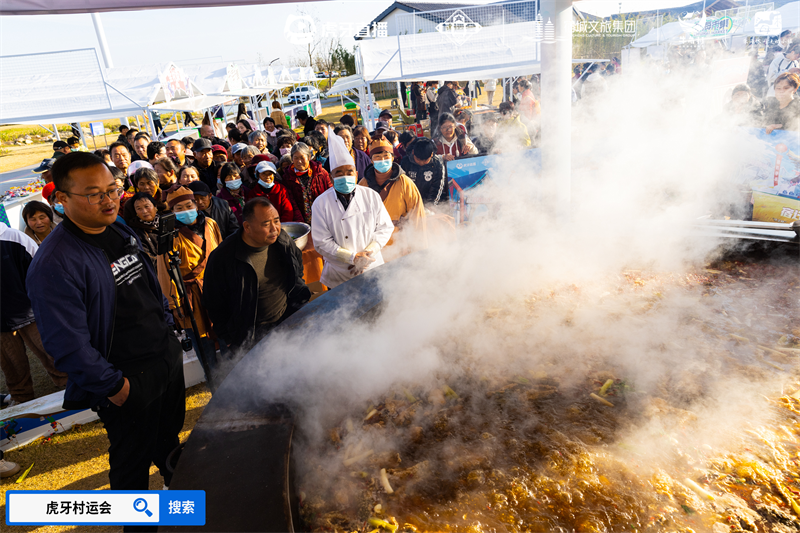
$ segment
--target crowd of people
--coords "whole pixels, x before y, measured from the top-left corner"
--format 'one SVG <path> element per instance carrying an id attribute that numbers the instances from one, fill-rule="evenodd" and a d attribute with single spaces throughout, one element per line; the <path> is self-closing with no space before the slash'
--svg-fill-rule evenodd
<path id="1" fill-rule="evenodd" d="M 90 408 L 97 411 L 110 437 L 111 489 L 147 489 L 149 464 L 155 462 L 169 485 L 166 457 L 177 445 L 185 410 L 180 335 L 185 332 L 213 377 L 232 362 L 310 300 L 302 252 L 280 225 L 299 222 L 310 226 L 311 243 L 324 262 L 319 282 L 331 289 L 383 263 L 387 248 L 394 249 L 393 257 L 428 246 L 428 221 L 446 215 L 450 197 L 447 161 L 537 146 L 541 138 L 538 77 L 522 78 L 507 86 L 497 109 L 493 107 L 498 80 L 482 81 L 491 109 L 478 112 L 470 105 L 482 83 L 420 82 L 411 84 L 411 114 L 418 124 L 430 120 L 430 137 L 394 130 L 391 110 L 382 111 L 372 132 L 346 114 L 334 124 L 298 111 L 299 134 L 290 128 L 279 102 L 259 126 L 241 105 L 235 122 L 228 123 L 222 139 L 207 116 L 199 127 L 199 136 L 154 141 L 147 132 L 121 125 L 119 138 L 105 150 L 89 153 L 76 137 L 54 143 L 54 153 L 36 169 L 47 183 L 42 192 L 45 202 L 30 201 L 23 209 L 24 233 L 1 225 L 3 303 L 1 364 L 10 394 L 0 398 L 3 406 L 25 402 L 35 397 L 25 347 L 37 355 L 56 387 L 65 387 L 64 408 Z M 779 48 L 751 70 L 752 83 L 735 87 L 725 113 L 739 125 L 800 131 L 800 105 L 795 97 L 800 81 L 800 42 L 782 34 Z M 575 73 L 579 88 L 572 99 L 590 101 L 608 91 L 607 77 L 620 72 L 615 62 L 602 69 L 596 64 Z M 188 297 L 182 299 L 161 245 L 166 219 L 176 222 L 171 244 Z M 0 472 L 4 477 L 15 472 L 13 463 L 0 460 Z"/>

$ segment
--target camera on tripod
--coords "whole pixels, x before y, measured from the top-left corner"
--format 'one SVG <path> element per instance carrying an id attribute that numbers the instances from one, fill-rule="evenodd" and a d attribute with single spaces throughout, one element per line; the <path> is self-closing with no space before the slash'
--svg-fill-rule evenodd
<path id="1" fill-rule="evenodd" d="M 180 271 L 180 258 L 178 254 L 173 248 L 174 237 L 179 231 L 176 227 L 176 217 L 174 213 L 168 213 L 160 216 L 158 230 L 156 234 L 157 255 L 163 256 L 170 278 L 174 282 L 177 293 L 174 304 L 180 315 L 183 308 L 190 319 L 194 332 L 198 331 L 192 307 L 186 293 L 186 287 Z M 204 370 L 209 387 L 214 390 L 211 373 L 206 356 L 199 340 L 196 348 L 198 357 Z M 191 351 L 193 344 L 187 335 L 181 342 L 183 352 Z"/>

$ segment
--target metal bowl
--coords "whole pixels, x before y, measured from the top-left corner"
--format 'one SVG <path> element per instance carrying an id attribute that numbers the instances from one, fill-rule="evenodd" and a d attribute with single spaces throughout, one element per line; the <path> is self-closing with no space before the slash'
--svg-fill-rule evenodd
<path id="1" fill-rule="evenodd" d="M 311 230 L 310 225 L 300 222 L 284 222 L 280 224 L 282 228 L 292 238 L 299 249 L 303 250 L 307 244 L 308 240 L 308 236 Z"/>

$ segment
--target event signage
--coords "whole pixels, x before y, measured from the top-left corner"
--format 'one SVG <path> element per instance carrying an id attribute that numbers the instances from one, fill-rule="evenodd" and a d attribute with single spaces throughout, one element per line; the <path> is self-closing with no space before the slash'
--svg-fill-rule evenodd
<path id="1" fill-rule="evenodd" d="M 105 132 L 105 128 L 103 122 L 91 122 L 90 125 L 91 136 L 103 136 Z"/>
<path id="2" fill-rule="evenodd" d="M 159 78 L 164 94 L 164 99 L 168 102 L 178 98 L 186 98 L 193 97 L 194 93 L 191 81 L 184 71 L 173 63 L 169 63 L 164 71 L 160 73 Z"/>
<path id="3" fill-rule="evenodd" d="M 800 220 L 800 140 L 796 132 L 777 130 L 768 135 L 763 128 L 751 128 L 743 130 L 751 139 L 755 150 L 751 160 L 739 170 L 738 182 L 750 188 L 753 193 L 753 221 L 789 223 Z"/>

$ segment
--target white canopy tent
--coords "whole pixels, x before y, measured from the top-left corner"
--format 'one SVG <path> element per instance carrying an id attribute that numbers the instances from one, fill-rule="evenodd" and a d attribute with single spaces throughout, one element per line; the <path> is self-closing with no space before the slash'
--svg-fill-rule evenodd
<path id="1" fill-rule="evenodd" d="M 782 30 L 790 30 L 794 32 L 800 30 L 800 2 L 792 2 L 781 6 L 777 11 L 781 12 L 782 22 Z"/>

